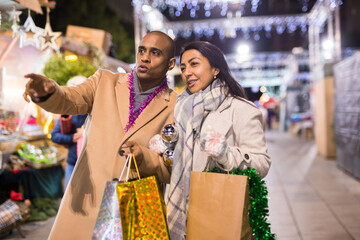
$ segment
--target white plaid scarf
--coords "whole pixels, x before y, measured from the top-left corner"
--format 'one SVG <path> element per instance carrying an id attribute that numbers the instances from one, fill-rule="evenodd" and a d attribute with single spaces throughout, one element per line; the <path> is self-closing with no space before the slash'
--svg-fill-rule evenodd
<path id="1" fill-rule="evenodd" d="M 174 113 L 175 117 L 175 123 L 179 130 L 179 138 L 174 151 L 174 155 L 167 206 L 168 224 L 170 236 L 170 240 L 180 240 L 185 239 L 186 233 L 187 212 L 188 206 L 190 182 L 190 176 L 193 166 L 193 154 L 194 140 L 200 132 L 201 125 L 204 117 L 211 111 L 216 110 L 226 97 L 227 89 L 221 81 L 216 79 L 204 90 L 191 95 L 187 90 L 181 93 L 178 97 L 176 101 Z M 203 165 L 205 168 L 207 159 L 196 159 L 196 161 L 204 161 Z"/>

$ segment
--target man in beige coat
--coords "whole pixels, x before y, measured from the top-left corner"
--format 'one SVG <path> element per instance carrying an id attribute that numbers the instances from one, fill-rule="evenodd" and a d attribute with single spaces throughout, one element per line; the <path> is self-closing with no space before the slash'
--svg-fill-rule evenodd
<path id="1" fill-rule="evenodd" d="M 173 122 L 173 111 L 176 98 L 176 94 L 167 87 L 165 75 L 167 71 L 172 69 L 175 65 L 173 40 L 161 32 L 151 32 L 144 37 L 138 49 L 136 67 L 132 74 L 114 73 L 104 70 L 99 70 L 82 84 L 75 87 L 61 87 L 52 80 L 38 74 L 29 74 L 24 77 L 30 78 L 23 96 L 29 102 L 29 98 L 44 109 L 53 113 L 75 115 L 88 113 L 91 120 L 87 127 L 87 134 L 82 151 L 76 164 L 71 180 L 62 200 L 59 211 L 48 239 L 72 240 L 77 239 L 91 239 L 92 232 L 96 219 L 106 181 L 119 177 L 124 165 L 126 156 L 130 151 L 134 153 L 139 166 L 139 170 L 142 177 L 156 175 L 161 182 L 168 183 L 170 178 L 170 173 L 163 160 L 159 155 L 147 148 L 150 138 L 160 132 L 163 126 Z M 141 112 L 132 125 L 129 114 L 137 111 Z M 133 97 L 134 102 L 132 104 L 129 87 L 133 81 Z M 157 93 L 151 100 L 147 101 L 154 92 Z M 145 99 L 139 103 L 139 99 Z"/>

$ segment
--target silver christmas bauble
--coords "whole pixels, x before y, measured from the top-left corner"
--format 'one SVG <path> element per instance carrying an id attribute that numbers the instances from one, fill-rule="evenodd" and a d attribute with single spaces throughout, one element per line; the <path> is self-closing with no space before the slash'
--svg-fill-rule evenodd
<path id="1" fill-rule="evenodd" d="M 174 152 L 171 150 L 166 150 L 164 154 L 165 158 L 164 160 L 165 164 L 165 165 L 170 166 L 172 165 L 173 160 L 173 156 Z"/>
<path id="2" fill-rule="evenodd" d="M 176 126 L 172 124 L 167 124 L 169 125 L 164 126 L 162 130 L 162 134 L 161 135 L 164 142 L 171 143 L 175 143 L 178 139 L 179 135 L 178 134 L 178 130 Z"/>

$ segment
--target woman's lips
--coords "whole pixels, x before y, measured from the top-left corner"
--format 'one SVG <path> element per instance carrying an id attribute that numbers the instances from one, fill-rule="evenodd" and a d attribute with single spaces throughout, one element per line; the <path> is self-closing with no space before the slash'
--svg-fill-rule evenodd
<path id="1" fill-rule="evenodd" d="M 191 87 L 195 85 L 196 81 L 197 80 L 191 80 L 187 82 L 188 87 Z"/>

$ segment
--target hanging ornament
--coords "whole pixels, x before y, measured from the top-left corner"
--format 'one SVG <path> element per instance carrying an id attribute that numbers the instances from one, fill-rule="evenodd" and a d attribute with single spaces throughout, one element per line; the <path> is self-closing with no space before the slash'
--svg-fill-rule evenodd
<path id="1" fill-rule="evenodd" d="M 40 50 L 42 51 L 47 48 L 51 48 L 57 52 L 59 51 L 60 47 L 56 44 L 55 40 L 61 36 L 61 32 L 53 32 L 50 24 L 49 15 L 50 10 L 48 6 L 47 8 L 47 19 L 44 31 L 40 36 L 39 38 L 40 42 Z"/>
<path id="2" fill-rule="evenodd" d="M 40 49 L 40 43 L 39 39 L 41 35 L 44 31 L 45 30 L 41 28 L 36 26 L 32 18 L 30 13 L 30 9 L 28 9 L 28 17 L 24 23 L 25 33 L 21 35 L 20 42 L 20 48 L 21 48 L 28 45 L 32 45 L 39 49 Z M 33 38 L 28 38 L 26 32 L 30 32 L 34 33 L 34 34 Z"/>
<path id="3" fill-rule="evenodd" d="M 20 11 L 16 11 L 15 6 L 13 8 L 13 11 L 9 12 L 10 18 L 11 19 L 13 20 L 13 24 L 12 24 L 11 28 L 13 31 L 12 38 L 16 38 L 14 37 L 19 36 L 21 35 L 20 25 L 19 27 L 18 23 L 20 20 L 19 16 L 23 13 Z"/>

